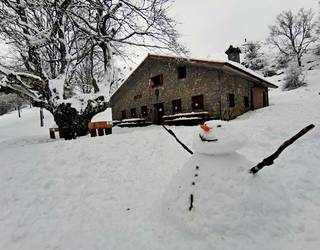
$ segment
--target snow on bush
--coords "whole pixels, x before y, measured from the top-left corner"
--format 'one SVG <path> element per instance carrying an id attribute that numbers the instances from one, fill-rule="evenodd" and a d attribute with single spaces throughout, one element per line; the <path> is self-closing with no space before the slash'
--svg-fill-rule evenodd
<path id="1" fill-rule="evenodd" d="M 285 90 L 290 90 L 298 88 L 305 85 L 307 84 L 304 81 L 305 77 L 302 70 L 302 67 L 297 67 L 297 65 L 293 63 L 290 63 L 286 71 L 286 75 L 284 79 L 284 83 L 283 88 Z"/>
<path id="2" fill-rule="evenodd" d="M 283 69 L 287 67 L 290 61 L 291 56 L 290 58 L 290 56 L 279 53 L 276 57 L 276 65 L 278 70 L 281 69 Z"/>
<path id="3" fill-rule="evenodd" d="M 242 63 L 244 66 L 253 70 L 260 70 L 266 66 L 266 61 L 264 57 L 264 53 L 261 50 L 262 47 L 260 42 L 256 41 L 250 41 L 243 45 L 242 48 L 244 54 L 244 58 Z"/>

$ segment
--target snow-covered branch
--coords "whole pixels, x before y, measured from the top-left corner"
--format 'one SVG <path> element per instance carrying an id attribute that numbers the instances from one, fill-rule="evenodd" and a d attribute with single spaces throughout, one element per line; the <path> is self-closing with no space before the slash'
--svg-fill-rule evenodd
<path id="1" fill-rule="evenodd" d="M 295 15 L 290 11 L 285 11 L 278 16 L 275 25 L 270 26 L 270 35 L 268 41 L 276 47 L 277 47 L 282 54 L 289 56 L 295 56 L 297 59 L 298 65 L 301 66 L 301 60 L 302 56 L 306 53 L 308 48 L 310 44 L 316 41 L 315 37 L 313 35 L 315 24 L 313 20 L 314 14 L 311 9 L 309 10 L 300 9 L 298 13 Z"/>
<path id="2" fill-rule="evenodd" d="M 178 34 L 175 29 L 175 21 L 168 17 L 167 9 L 172 0 L 121 0 L 117 1 L 85 0 L 65 0 L 55 1 L 47 0 L 39 1 L 3 0 L 0 4 L 0 35 L 15 50 L 13 64 L 4 66 L 0 70 L 4 76 L 1 85 L 14 91 L 29 95 L 38 105 L 45 107 L 53 113 L 59 126 L 69 127 L 71 123 L 65 124 L 66 120 L 75 119 L 82 124 L 80 135 L 85 133 L 86 123 L 94 115 L 107 107 L 110 94 L 110 86 L 118 82 L 115 57 L 125 57 L 130 46 L 135 46 L 161 50 L 168 50 L 180 53 L 187 52 L 178 42 Z M 62 114 L 65 113 L 75 114 L 73 118 Z"/>

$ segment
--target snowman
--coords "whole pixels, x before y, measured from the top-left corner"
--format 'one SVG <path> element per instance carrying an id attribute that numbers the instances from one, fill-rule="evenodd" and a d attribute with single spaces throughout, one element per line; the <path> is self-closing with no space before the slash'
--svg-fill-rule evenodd
<path id="1" fill-rule="evenodd" d="M 163 209 L 165 217 L 170 220 L 170 224 L 197 236 L 213 236 L 234 238 L 244 234 L 249 238 L 265 237 L 265 232 L 281 237 L 287 233 L 286 223 L 290 215 L 290 204 L 280 180 L 273 180 L 274 176 L 266 174 L 254 176 L 248 173 L 249 168 L 255 165 L 237 151 L 245 145 L 246 139 L 241 133 L 232 131 L 230 123 L 213 121 L 199 127 L 195 131 L 193 144 L 194 154 L 173 178 L 164 195 Z"/>

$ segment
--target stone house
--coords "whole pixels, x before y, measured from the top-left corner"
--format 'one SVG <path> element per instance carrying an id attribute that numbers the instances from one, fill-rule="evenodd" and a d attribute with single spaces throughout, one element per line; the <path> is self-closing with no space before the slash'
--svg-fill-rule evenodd
<path id="1" fill-rule="evenodd" d="M 207 111 L 212 119 L 216 119 L 229 120 L 237 117 L 247 111 L 269 106 L 268 88 L 277 88 L 277 87 L 252 71 L 247 69 L 238 63 L 231 61 L 209 61 L 166 56 L 154 55 L 149 54 L 112 96 L 110 102 L 112 109 L 113 120 L 121 120 L 129 118 L 143 118 L 154 123 L 160 123 L 162 115 L 203 111 Z M 230 55 L 234 58 L 238 58 L 238 55 Z M 235 50 L 237 54 L 241 51 Z"/>

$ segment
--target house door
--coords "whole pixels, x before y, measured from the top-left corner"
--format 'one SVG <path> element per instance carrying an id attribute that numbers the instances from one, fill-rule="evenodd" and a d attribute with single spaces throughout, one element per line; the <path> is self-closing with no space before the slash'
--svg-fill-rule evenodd
<path id="1" fill-rule="evenodd" d="M 255 88 L 251 88 L 250 95 L 250 100 L 251 98 L 250 105 L 250 109 L 253 110 L 254 110 L 254 102 L 253 97 L 254 99 L 253 90 Z"/>
<path id="2" fill-rule="evenodd" d="M 161 119 L 164 114 L 164 103 L 157 103 L 159 104 L 155 104 L 154 107 L 154 123 L 159 124 L 161 124 Z"/>
<path id="3" fill-rule="evenodd" d="M 266 87 L 256 86 L 252 88 L 252 96 L 251 100 L 252 100 L 251 104 L 251 108 L 256 109 L 262 108 L 266 106 L 268 106 L 268 96 L 266 91 Z"/>
<path id="4" fill-rule="evenodd" d="M 263 107 L 267 107 L 268 105 L 268 96 L 266 92 L 263 92 Z"/>

